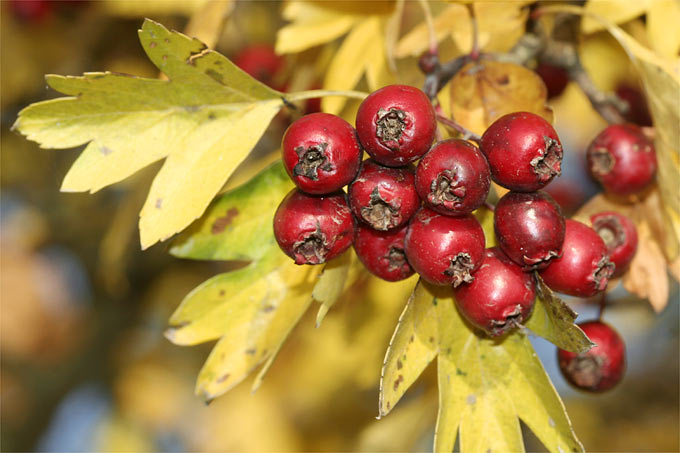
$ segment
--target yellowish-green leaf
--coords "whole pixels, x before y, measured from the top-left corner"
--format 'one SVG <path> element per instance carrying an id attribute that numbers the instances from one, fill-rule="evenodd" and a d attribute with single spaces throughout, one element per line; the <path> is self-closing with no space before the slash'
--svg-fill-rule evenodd
<path id="1" fill-rule="evenodd" d="M 383 42 L 380 20 L 376 17 L 370 17 L 357 24 L 344 40 L 341 46 L 331 62 L 323 83 L 324 89 L 331 90 L 352 90 L 358 83 L 364 74 L 371 52 L 366 52 L 366 48 L 371 48 L 375 41 Z M 346 103 L 346 99 L 341 97 L 327 97 L 322 100 L 322 109 L 326 112 L 336 114 L 340 112 Z"/>
<path id="2" fill-rule="evenodd" d="M 434 287 L 424 284 L 436 302 L 439 330 L 438 379 L 439 385 L 439 412 L 435 435 L 435 452 L 451 452 L 460 429 L 460 451 L 524 451 L 518 418 L 525 422 L 550 452 L 583 451 L 583 447 L 576 438 L 563 405 L 528 340 L 521 332 L 515 332 L 501 339 L 492 339 L 477 335 L 459 315 L 449 288 Z"/>
<path id="3" fill-rule="evenodd" d="M 531 315 L 525 326 L 535 334 L 544 338 L 562 349 L 578 353 L 586 352 L 594 345 L 580 328 L 574 323 L 578 315 L 566 303 L 556 296 L 545 284 L 540 277 L 536 276 L 537 298 Z"/>
<path id="4" fill-rule="evenodd" d="M 207 400 L 215 398 L 239 383 L 259 365 L 272 357 L 311 303 L 310 294 L 319 271 L 317 266 L 297 266 L 277 249 L 273 248 L 270 254 L 259 262 L 240 270 L 216 276 L 202 284 L 188 295 L 170 319 L 171 328 L 166 331 L 166 337 L 177 344 L 194 344 L 220 338 L 200 372 L 196 386 L 196 392 Z"/>
<path id="5" fill-rule="evenodd" d="M 63 191 L 95 191 L 124 179 L 147 165 L 168 157 L 153 183 L 140 217 L 141 245 L 145 248 L 180 231 L 200 215 L 214 196 L 256 143 L 282 104 L 281 94 L 254 80 L 221 55 L 208 49 L 199 41 L 169 30 L 147 19 L 139 33 L 141 43 L 151 60 L 170 80 L 147 79 L 109 73 L 88 73 L 81 77 L 47 76 L 50 87 L 70 97 L 36 103 L 21 111 L 14 128 L 46 148 L 67 148 L 89 143 L 66 176 L 62 186 Z"/>
<path id="6" fill-rule="evenodd" d="M 208 260 L 258 260 L 276 246 L 272 231 L 274 213 L 284 196 L 294 187 L 280 160 L 261 172 L 248 182 L 218 197 L 208 208 L 202 217 L 179 235 L 173 242 L 170 253 L 178 257 Z"/>
<path id="7" fill-rule="evenodd" d="M 544 117 L 548 122 L 553 122 L 552 110 L 546 104 L 547 92 L 545 86 L 538 75 L 525 67 L 510 63 L 488 61 L 472 62 L 461 69 L 451 82 L 451 110 L 453 118 L 465 127 L 481 135 L 490 124 L 503 115 L 517 111 L 528 111 Z"/>
<path id="8" fill-rule="evenodd" d="M 355 261 L 352 250 L 348 250 L 338 257 L 325 264 L 323 271 L 313 289 L 312 296 L 315 300 L 321 304 L 316 319 L 316 325 L 318 328 L 330 309 L 337 301 L 343 293 L 346 288 L 352 284 L 356 279 L 357 272 L 352 272 L 353 275 L 351 279 L 349 276 L 353 261 Z"/>
<path id="9" fill-rule="evenodd" d="M 390 341 L 384 361 L 381 375 L 379 403 L 379 416 L 383 416 L 388 414 L 426 367 L 436 357 L 438 338 L 436 312 L 432 297 L 420 281 L 416 286 L 400 317 L 395 331 Z"/>

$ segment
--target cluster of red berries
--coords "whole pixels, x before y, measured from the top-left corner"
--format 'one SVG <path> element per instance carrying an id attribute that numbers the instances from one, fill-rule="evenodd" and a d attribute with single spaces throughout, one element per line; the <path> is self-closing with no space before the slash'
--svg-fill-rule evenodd
<path id="1" fill-rule="evenodd" d="M 393 84 L 371 94 L 360 104 L 355 128 L 337 116 L 321 113 L 304 116 L 289 127 L 283 138 L 283 164 L 297 187 L 284 198 L 274 217 L 274 235 L 282 250 L 299 264 L 320 264 L 340 254 L 353 244 L 358 257 L 370 272 L 390 282 L 405 279 L 415 272 L 434 285 L 452 285 L 459 310 L 470 323 L 492 336 L 500 336 L 523 322 L 532 311 L 535 298 L 533 271 L 538 271 L 547 285 L 558 292 L 586 298 L 603 291 L 616 269 L 623 272 L 635 252 L 637 240 L 633 222 L 616 212 L 600 213 L 592 219 L 593 227 L 563 217 L 553 198 L 539 190 L 560 174 L 563 149 L 556 132 L 548 122 L 533 113 L 517 112 L 501 117 L 485 131 L 478 147 L 465 140 L 452 139 L 434 143 L 437 117 L 428 97 L 416 88 Z M 491 180 L 511 190 L 499 200 L 494 212 L 494 229 L 499 247 L 485 249 L 485 235 L 479 222 L 472 214 L 487 198 Z M 596 147 L 600 157 L 612 152 L 612 163 L 601 164 L 616 175 L 621 153 L 631 147 L 598 139 Z M 362 162 L 363 149 L 372 157 Z"/>

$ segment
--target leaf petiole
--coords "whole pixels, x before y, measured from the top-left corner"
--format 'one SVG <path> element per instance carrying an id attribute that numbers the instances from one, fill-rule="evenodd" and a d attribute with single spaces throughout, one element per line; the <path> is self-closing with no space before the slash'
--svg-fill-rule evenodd
<path id="1" fill-rule="evenodd" d="M 284 100 L 291 102 L 313 98 L 316 98 L 332 96 L 339 96 L 358 99 L 363 99 L 368 96 L 368 93 L 350 90 L 345 91 L 325 90 L 307 90 L 309 91 L 304 91 L 292 93 L 286 96 Z"/>

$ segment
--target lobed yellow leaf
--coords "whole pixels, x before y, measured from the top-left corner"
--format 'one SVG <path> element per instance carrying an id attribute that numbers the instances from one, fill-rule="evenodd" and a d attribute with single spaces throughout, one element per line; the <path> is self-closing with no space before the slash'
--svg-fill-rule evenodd
<path id="1" fill-rule="evenodd" d="M 602 30 L 606 27 L 603 23 L 592 17 L 594 15 L 598 16 L 615 24 L 624 23 L 646 13 L 647 9 L 657 0 L 638 0 L 634 1 L 622 0 L 589 0 L 584 7 L 584 13 L 586 13 L 581 23 L 581 28 L 582 32 L 587 34 Z"/>
<path id="2" fill-rule="evenodd" d="M 534 1 L 521 0 L 510 2 L 493 2 L 486 1 L 474 2 L 473 6 L 477 22 L 478 44 L 483 51 L 490 52 L 505 52 L 511 49 L 524 33 L 529 11 L 526 6 Z M 472 47 L 473 28 L 468 13 L 467 20 L 463 21 L 457 19 L 455 27 L 451 27 L 452 37 L 458 48 L 465 52 L 469 52 Z"/>
<path id="3" fill-rule="evenodd" d="M 442 41 L 453 32 L 465 27 L 467 31 L 471 29 L 469 23 L 470 19 L 468 10 L 464 5 L 458 4 L 453 4 L 448 6 L 437 15 L 433 20 L 434 31 L 438 42 Z M 422 22 L 401 38 L 396 47 L 395 56 L 401 58 L 409 56 L 418 57 L 429 48 L 429 31 L 426 22 Z"/>
<path id="4" fill-rule="evenodd" d="M 647 32 L 651 46 L 655 50 L 664 57 L 671 59 L 677 59 L 680 48 L 680 29 L 677 25 L 680 21 L 680 2 L 673 0 L 654 0 L 650 2 L 648 11 L 646 17 Z"/>

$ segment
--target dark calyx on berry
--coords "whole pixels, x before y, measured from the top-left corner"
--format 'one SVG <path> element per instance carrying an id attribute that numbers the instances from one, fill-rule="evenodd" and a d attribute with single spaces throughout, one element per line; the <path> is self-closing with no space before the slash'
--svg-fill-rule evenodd
<path id="1" fill-rule="evenodd" d="M 316 264 L 324 262 L 329 250 L 328 243 L 319 223 L 317 221 L 317 226 L 316 230 L 304 236 L 302 240 L 295 242 L 293 248 L 294 257 L 297 264 Z"/>
<path id="2" fill-rule="evenodd" d="M 333 166 L 328 162 L 328 158 L 325 151 L 328 146 L 327 142 L 305 148 L 302 145 L 294 149 L 300 160 L 293 170 L 294 175 L 299 176 L 301 175 L 317 182 L 318 178 L 318 170 L 331 171 Z"/>
<path id="3" fill-rule="evenodd" d="M 354 244 L 354 248 L 360 260 L 371 273 L 387 281 L 396 281 L 410 277 L 414 272 L 407 260 L 404 248 L 404 241 L 407 230 L 407 226 L 387 231 L 377 231 L 368 226 L 359 224 L 357 228 Z"/>
<path id="4" fill-rule="evenodd" d="M 368 206 L 361 207 L 361 218 L 375 229 L 380 230 L 387 230 L 396 226 L 400 223 L 399 210 L 388 203 L 380 196 L 378 187 L 376 186 L 371 193 Z"/>
<path id="5" fill-rule="evenodd" d="M 600 235 L 604 242 L 610 259 L 615 264 L 615 271 L 612 277 L 619 277 L 625 272 L 633 259 L 637 250 L 638 238 L 635 225 L 632 220 L 622 214 L 617 212 L 610 211 L 596 214 L 591 217 L 592 228 Z"/>
<path id="6" fill-rule="evenodd" d="M 460 183 L 456 170 L 443 170 L 432 183 L 430 187 L 430 192 L 427 197 L 428 203 L 432 205 L 443 205 L 451 208 L 462 201 L 466 194 L 466 187 Z"/>
<path id="7" fill-rule="evenodd" d="M 376 122 L 376 136 L 389 148 L 394 149 L 398 149 L 400 139 L 406 126 L 406 115 L 404 111 L 394 108 L 390 108 L 389 111 L 381 108 L 378 112 L 378 116 Z"/>
<path id="8" fill-rule="evenodd" d="M 443 274 L 451 278 L 453 287 L 456 287 L 463 283 L 468 283 L 474 280 L 471 273 L 474 269 L 474 265 L 470 256 L 468 253 L 459 253 L 454 257 L 450 258 L 450 263 L 448 268 L 442 272 Z"/>
<path id="9" fill-rule="evenodd" d="M 549 181 L 555 176 L 559 176 L 561 173 L 561 163 L 563 156 L 563 152 L 561 144 L 556 140 L 547 136 L 543 137 L 545 144 L 544 151 L 538 156 L 532 159 L 530 163 L 534 170 L 534 173 L 538 176 L 540 181 Z"/>

